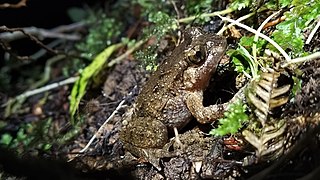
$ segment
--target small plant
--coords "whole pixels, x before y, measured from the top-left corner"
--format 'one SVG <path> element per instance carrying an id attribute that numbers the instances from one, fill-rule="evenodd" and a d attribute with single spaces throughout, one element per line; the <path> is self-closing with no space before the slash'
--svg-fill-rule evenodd
<path id="1" fill-rule="evenodd" d="M 248 115 L 245 113 L 247 108 L 247 105 L 243 104 L 241 101 L 237 101 L 229 106 L 227 111 L 224 114 L 225 117 L 221 119 L 219 119 L 219 124 L 218 128 L 214 129 L 211 130 L 209 134 L 216 136 L 223 136 L 229 134 L 234 134 L 239 131 L 239 130 L 243 125 L 243 123 L 247 122 L 249 119 Z"/>
<path id="2" fill-rule="evenodd" d="M 243 46 L 239 45 L 239 47 L 235 50 L 229 50 L 227 53 L 231 58 L 234 65 L 235 69 L 238 73 L 242 73 L 246 75 L 249 78 L 257 78 L 258 76 L 258 62 L 254 60 L 250 54 Z"/>
<path id="3" fill-rule="evenodd" d="M 91 27 L 87 36 L 84 41 L 76 45 L 77 49 L 81 51 L 81 56 L 89 60 L 91 60 L 106 47 L 109 46 L 116 41 L 123 30 L 123 26 L 121 22 L 113 18 L 106 17 L 106 14 L 104 14 L 100 11 L 97 13 L 93 13 L 87 20 Z"/>
<path id="4" fill-rule="evenodd" d="M 186 6 L 187 14 L 190 15 L 199 15 L 205 12 L 211 12 L 209 11 L 213 8 L 212 7 L 213 0 L 190 0 L 186 1 Z M 197 23 L 204 24 L 206 22 L 210 21 L 210 18 L 208 17 L 204 17 L 206 18 L 200 18 L 202 19 L 197 18 L 194 23 L 199 24 Z"/>
<path id="5" fill-rule="evenodd" d="M 283 49 L 288 50 L 291 57 L 298 57 L 306 54 L 304 50 L 303 51 L 305 36 L 304 38 L 304 33 L 311 24 L 319 17 L 320 7 L 320 3 L 317 1 L 310 1 L 304 0 L 302 1 L 292 1 L 291 3 L 292 9 L 284 13 L 285 17 L 286 17 L 285 21 L 281 23 L 276 26 L 276 30 L 273 32 L 272 37 Z M 273 46 L 267 46 L 267 48 L 274 50 Z M 290 6 L 287 2 L 285 5 Z"/>
<path id="6" fill-rule="evenodd" d="M 17 134 L 12 134 L 6 133 L 1 135 L 0 142 L 0 146 L 15 150 L 19 155 L 29 149 L 36 148 L 45 151 L 49 150 L 51 147 L 50 140 L 46 139 L 49 127 L 46 125 L 50 125 L 52 121 L 48 120 L 38 126 L 30 123 L 21 125 L 19 129 L 16 133 Z"/>
<path id="7" fill-rule="evenodd" d="M 147 71 L 155 71 L 157 67 L 156 60 L 157 56 L 158 58 L 156 51 L 157 47 L 155 46 L 150 46 L 146 48 L 147 49 L 137 51 L 135 54 L 135 58 L 141 60 L 143 65 Z"/>
<path id="8" fill-rule="evenodd" d="M 157 54 L 157 50 L 159 45 L 159 41 L 169 32 L 174 30 L 178 28 L 176 21 L 167 14 L 163 12 L 157 11 L 159 12 L 154 12 L 149 14 L 148 17 L 149 22 L 153 23 L 154 24 L 147 28 L 145 28 L 143 33 L 144 39 L 149 39 L 150 37 L 154 37 L 156 41 L 154 44 L 149 46 L 143 50 L 141 50 L 135 53 L 135 55 L 136 59 L 140 60 L 147 70 L 156 70 L 157 66 L 157 60 L 156 62 Z"/>

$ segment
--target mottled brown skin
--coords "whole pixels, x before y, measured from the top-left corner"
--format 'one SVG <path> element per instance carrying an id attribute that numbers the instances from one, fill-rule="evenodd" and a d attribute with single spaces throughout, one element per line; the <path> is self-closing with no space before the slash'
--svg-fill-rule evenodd
<path id="1" fill-rule="evenodd" d="M 138 97 L 131 117 L 126 123 L 120 135 L 121 140 L 123 141 L 126 148 L 132 153 L 137 156 L 146 158 L 149 162 L 154 160 L 155 157 L 161 157 L 157 150 L 161 149 L 168 141 L 168 132 L 173 130 L 173 128 L 181 129 L 194 117 L 201 123 L 208 123 L 213 121 L 220 117 L 222 113 L 223 105 L 214 105 L 206 107 L 203 106 L 203 92 L 207 87 L 211 77 L 224 54 L 227 44 L 225 38 L 206 33 L 197 28 L 190 28 L 185 33 L 183 42 L 173 50 L 172 55 L 162 63 L 146 83 Z"/>

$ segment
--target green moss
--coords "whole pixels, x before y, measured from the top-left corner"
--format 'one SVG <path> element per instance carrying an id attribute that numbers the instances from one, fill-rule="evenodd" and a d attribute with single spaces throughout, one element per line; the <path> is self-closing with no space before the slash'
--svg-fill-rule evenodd
<path id="1" fill-rule="evenodd" d="M 249 119 L 248 115 L 245 113 L 247 106 L 240 101 L 238 101 L 233 104 L 230 104 L 227 111 L 224 114 L 224 118 L 220 119 L 219 120 L 219 124 L 218 128 L 214 129 L 213 129 L 208 133 L 215 136 L 222 136 L 228 134 L 234 134 L 239 131 L 239 130 L 243 125 L 243 123 L 247 122 Z"/>

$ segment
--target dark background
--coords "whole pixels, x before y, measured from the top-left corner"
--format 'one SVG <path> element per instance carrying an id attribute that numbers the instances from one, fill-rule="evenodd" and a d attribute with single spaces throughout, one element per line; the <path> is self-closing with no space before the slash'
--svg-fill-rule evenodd
<path id="1" fill-rule="evenodd" d="M 15 27 L 24 27 L 33 26 L 45 28 L 52 28 L 60 25 L 72 23 L 67 13 L 67 10 L 72 7 L 82 7 L 86 4 L 91 4 L 98 3 L 98 0 L 27 0 L 27 6 L 22 8 L 14 9 L 10 8 L 4 9 L 0 9 L 0 25 L 5 25 L 12 28 Z M 0 0 L 0 3 L 8 3 L 13 4 L 18 2 L 21 0 Z"/>

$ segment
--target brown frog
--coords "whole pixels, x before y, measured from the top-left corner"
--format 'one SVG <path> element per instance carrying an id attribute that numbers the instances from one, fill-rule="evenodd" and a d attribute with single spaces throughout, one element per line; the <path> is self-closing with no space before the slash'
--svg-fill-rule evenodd
<path id="1" fill-rule="evenodd" d="M 225 38 L 204 32 L 198 28 L 188 28 L 184 34 L 184 39 L 182 43 L 174 49 L 171 55 L 158 68 L 151 76 L 143 88 L 137 99 L 136 103 L 130 118 L 124 121 L 122 130 L 120 134 L 120 138 L 124 144 L 126 149 L 136 156 L 143 157 L 158 168 L 157 161 L 163 154 L 164 150 L 161 150 L 168 141 L 168 133 L 172 132 L 173 128 L 181 129 L 194 117 L 201 123 L 208 123 L 213 121 L 222 115 L 222 111 L 225 107 L 225 104 L 203 107 L 203 92 L 207 87 L 211 77 L 225 52 L 227 44 Z"/>

